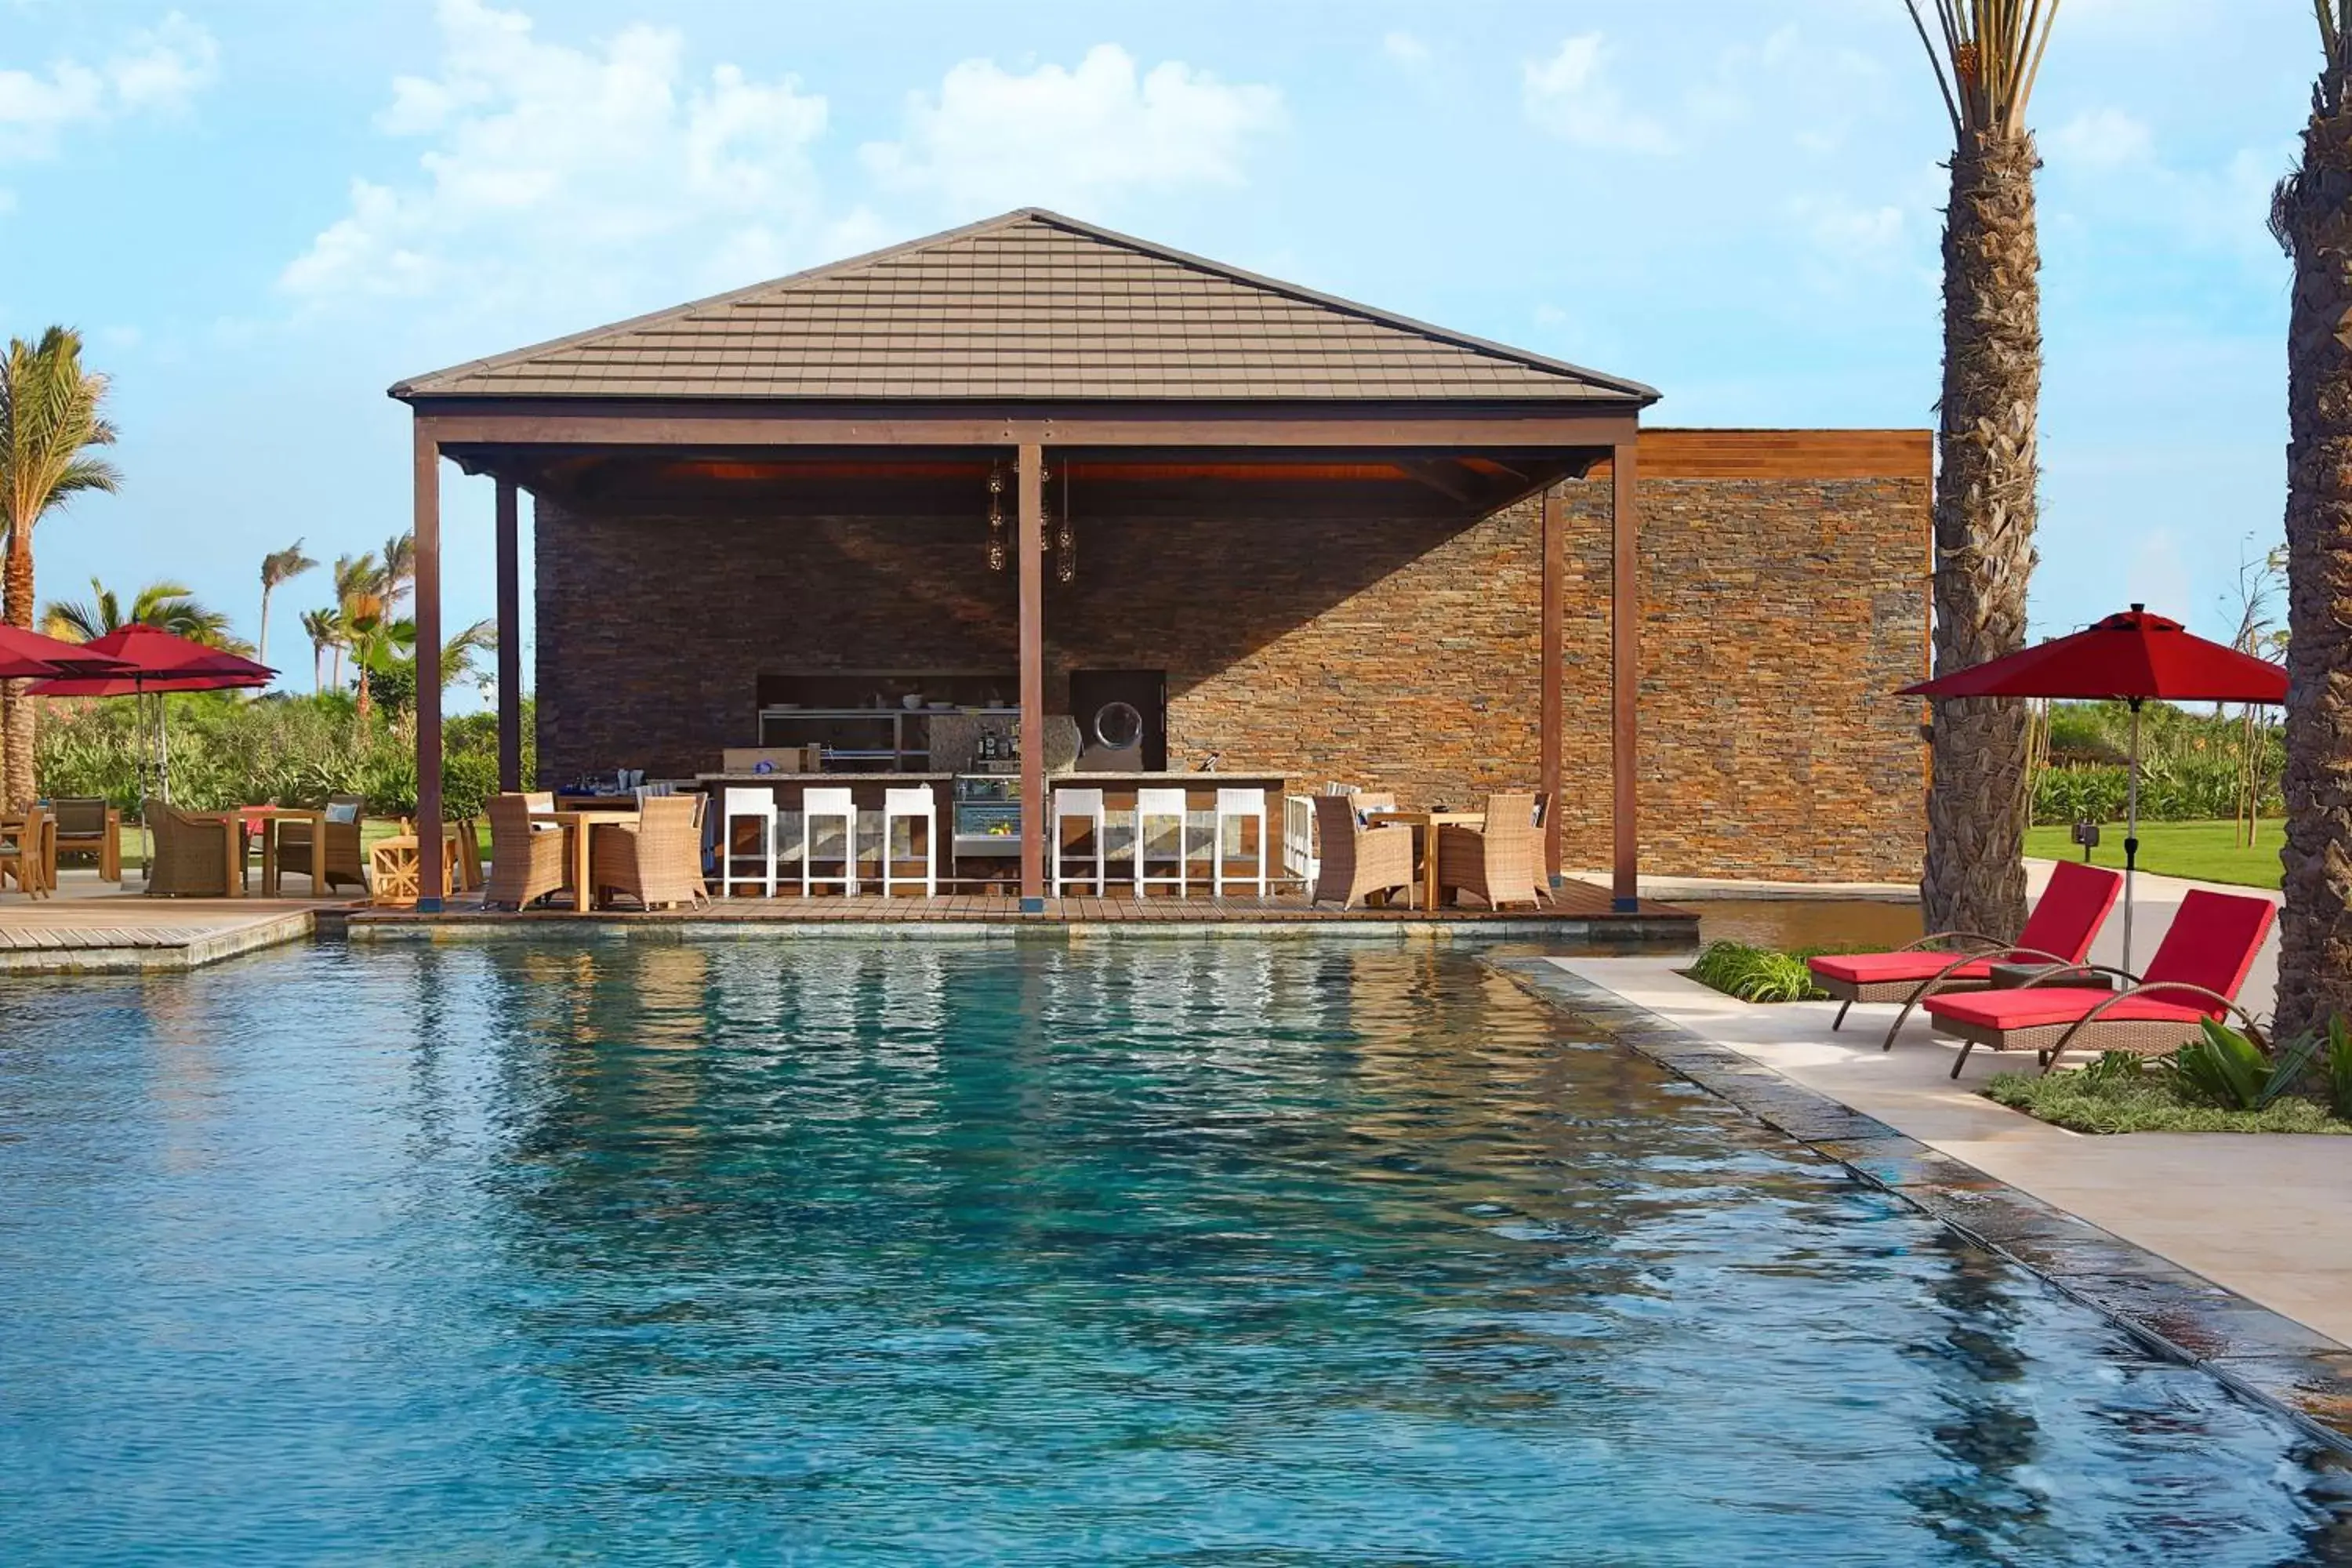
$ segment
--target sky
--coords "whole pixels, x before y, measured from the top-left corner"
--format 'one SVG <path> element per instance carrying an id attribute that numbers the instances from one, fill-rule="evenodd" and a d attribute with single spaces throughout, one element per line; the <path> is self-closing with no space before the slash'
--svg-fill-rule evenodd
<path id="1" fill-rule="evenodd" d="M 79 500 L 36 535 L 43 598 L 172 578 L 257 630 L 260 556 L 299 539 L 320 560 L 377 548 L 408 524 L 406 415 L 384 392 L 394 380 L 1034 204 L 1253 269 L 1654 384 L 1653 424 L 1754 426 L 1930 426 L 1939 373 L 1938 244 L 1951 131 L 1901 0 L 1186 0 L 1186 5 L 939 0 L 0 0 L 0 334 L 76 325 L 110 384 L 122 493 Z M 2310 8 L 2295 0 L 2069 0 L 2036 89 L 2046 360 L 2035 634 L 2058 634 L 2135 599 L 2221 636 L 2236 626 L 2239 567 L 2282 536 L 2287 264 L 2264 227 L 2271 186 L 2291 165 L 2318 56 Z M 445 468 L 446 615 L 453 627 L 491 613 L 490 484 Z M 278 591 L 268 650 L 292 688 L 312 681 L 299 614 L 332 599 L 323 569 Z"/>

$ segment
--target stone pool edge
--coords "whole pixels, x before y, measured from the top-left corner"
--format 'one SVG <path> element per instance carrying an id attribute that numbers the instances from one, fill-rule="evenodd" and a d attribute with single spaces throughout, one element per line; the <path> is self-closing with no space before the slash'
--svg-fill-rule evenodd
<path id="1" fill-rule="evenodd" d="M 1949 1155 L 1542 958 L 1496 955 L 1482 961 L 1542 1000 L 1843 1166 L 1852 1175 L 1900 1199 L 2107 1318 L 2155 1352 L 2205 1371 L 2238 1394 L 2283 1415 L 2316 1440 L 2352 1455 L 2352 1349 Z"/>

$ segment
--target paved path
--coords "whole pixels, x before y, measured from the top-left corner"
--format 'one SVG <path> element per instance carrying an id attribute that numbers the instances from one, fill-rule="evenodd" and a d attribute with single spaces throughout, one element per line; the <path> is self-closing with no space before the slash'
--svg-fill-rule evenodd
<path id="1" fill-rule="evenodd" d="M 1833 1003 L 1750 1005 L 1676 974 L 1682 959 L 1551 959 L 1570 973 L 2126 1239 L 2345 1344 L 2352 1344 L 2352 1136 L 2179 1134 L 2084 1135 L 2059 1129 L 1985 1100 L 1973 1090 L 1996 1071 L 2015 1070 L 2022 1058 L 1976 1051 L 1957 1084 L 1948 1076 L 1958 1046 L 1934 1037 L 1915 1017 L 1891 1053 L 1877 1048 L 1895 1008 L 1857 1005 L 1842 1032 L 1831 1033 Z"/>

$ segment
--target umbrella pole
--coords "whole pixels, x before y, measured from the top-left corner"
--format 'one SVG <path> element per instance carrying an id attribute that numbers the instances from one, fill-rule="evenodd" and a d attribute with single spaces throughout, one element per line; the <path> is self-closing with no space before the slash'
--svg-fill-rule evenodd
<path id="1" fill-rule="evenodd" d="M 2127 823 L 2126 827 L 2122 967 L 2126 973 L 2136 973 L 2132 970 L 2133 902 L 2138 840 L 2137 835 L 2137 809 L 2139 776 L 2140 730 L 2142 700 L 2134 697 L 2129 703 L 2131 716 L 2127 783 Z"/>

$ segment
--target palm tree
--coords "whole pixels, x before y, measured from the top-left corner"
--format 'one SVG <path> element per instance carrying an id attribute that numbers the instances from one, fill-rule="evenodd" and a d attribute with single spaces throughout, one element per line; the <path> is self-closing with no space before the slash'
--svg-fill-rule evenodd
<path id="1" fill-rule="evenodd" d="M 341 632 L 335 611 L 318 609 L 302 613 L 301 625 L 313 647 L 314 668 L 314 695 L 324 689 L 321 676 L 324 655 L 330 647 L 340 648 Z"/>
<path id="2" fill-rule="evenodd" d="M 385 595 L 385 574 L 372 552 L 338 557 L 332 569 L 336 604 L 333 613 L 338 636 L 333 646 L 332 684 L 341 688 L 343 655 L 351 646 L 354 603 L 363 600 L 381 600 Z M 374 612 L 381 616 L 381 606 Z"/>
<path id="3" fill-rule="evenodd" d="M 391 646 L 403 624 L 390 619 L 383 595 L 371 592 L 360 592 L 346 601 L 340 616 L 356 674 L 356 708 L 362 721 L 372 713 L 371 673 L 390 657 Z M 413 626 L 408 634 L 413 641 Z"/>
<path id="4" fill-rule="evenodd" d="M 232 635 L 230 616 L 199 603 L 185 585 L 167 581 L 153 582 L 138 590 L 126 615 L 118 595 L 93 577 L 93 598 L 88 602 L 51 601 L 41 609 L 41 628 L 46 634 L 70 642 L 87 642 L 131 625 L 151 626 L 206 646 L 244 653 L 247 647 Z"/>
<path id="5" fill-rule="evenodd" d="M 394 605 L 414 587 L 416 557 L 414 534 L 412 531 L 388 538 L 382 552 L 382 592 L 389 607 Z"/>
<path id="6" fill-rule="evenodd" d="M 0 365 L 0 618 L 23 630 L 33 626 L 35 610 L 34 531 L 43 518 L 80 492 L 117 490 L 121 478 L 113 466 L 89 450 L 114 443 L 117 432 L 101 415 L 108 378 L 82 369 L 79 333 L 53 325 L 34 344 L 13 339 Z M 19 810 L 37 795 L 34 704 L 26 699 L 24 681 L 0 682 L 0 804 Z"/>
<path id="7" fill-rule="evenodd" d="M 2314 0 L 2323 52 L 2298 164 L 2273 195 L 2271 226 L 2294 266 L 2288 337 L 2287 659 L 2290 681 L 2284 721 L 2285 764 L 2282 784 L 2286 816 L 2276 1021 L 2290 1034 L 2352 1010 L 2352 808 L 2340 782 L 2352 773 L 2352 700 L 2340 677 L 2352 658 L 2352 633 L 2337 609 L 2352 571 L 2352 476 L 2342 458 L 2352 439 L 2352 345 L 2338 335 L 2352 310 L 2352 0 Z"/>
<path id="8" fill-rule="evenodd" d="M 445 644 L 440 667 L 440 682 L 445 690 L 473 670 L 475 655 L 478 652 L 495 652 L 498 647 L 499 632 L 497 619 L 490 617 L 478 620 L 449 637 Z"/>
<path id="9" fill-rule="evenodd" d="M 1906 0 L 1937 75 L 1955 138 L 1944 245 L 1944 360 L 1935 510 L 1935 671 L 1942 675 L 2022 647 L 2038 501 L 2037 439 L 2041 345 L 2034 179 L 2039 153 L 2023 121 L 2059 0 L 1936 0 L 1933 37 L 1916 0 Z M 1927 928 L 2013 935 L 2024 921 L 2023 840 L 2029 819 L 2028 707 L 2015 700 L 1941 701 L 1935 711 L 1922 902 Z"/>
<path id="10" fill-rule="evenodd" d="M 275 588 L 318 565 L 318 562 L 303 553 L 301 539 L 298 539 L 291 546 L 266 554 L 261 562 L 260 575 L 262 586 L 257 661 L 267 664 L 267 642 L 270 600 Z"/>

